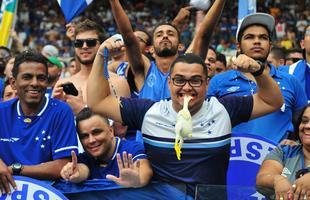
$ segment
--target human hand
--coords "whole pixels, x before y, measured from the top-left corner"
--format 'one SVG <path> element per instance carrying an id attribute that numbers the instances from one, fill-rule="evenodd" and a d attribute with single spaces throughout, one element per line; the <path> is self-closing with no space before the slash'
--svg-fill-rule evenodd
<path id="1" fill-rule="evenodd" d="M 53 89 L 52 97 L 55 98 L 59 99 L 60 100 L 65 101 L 65 95 L 63 90 L 63 86 L 62 88 L 61 84 L 57 84 Z"/>
<path id="2" fill-rule="evenodd" d="M 68 162 L 62 169 L 60 173 L 61 177 L 66 180 L 72 182 L 79 182 L 79 177 L 80 175 L 78 167 L 77 158 L 77 157 L 74 151 L 71 151 L 72 162 Z"/>
<path id="3" fill-rule="evenodd" d="M 73 111 L 73 112 L 75 115 L 79 113 L 85 106 L 85 101 L 84 103 L 82 91 L 79 87 L 78 92 L 78 96 L 68 95 L 69 94 L 64 94 L 64 99 L 70 106 Z"/>
<path id="4" fill-rule="evenodd" d="M 107 48 L 109 52 L 109 56 L 114 57 L 114 56 L 119 54 L 125 51 L 125 46 L 123 40 L 118 37 L 112 36 L 111 37 L 105 40 L 100 46 L 98 50 L 99 53 L 102 54 L 104 50 L 104 48 Z"/>
<path id="5" fill-rule="evenodd" d="M 17 187 L 17 186 L 12 176 L 13 174 L 12 168 L 11 170 L 0 158 L 0 189 L 2 194 L 8 193 L 9 194 L 11 193 L 10 184 L 16 191 Z"/>
<path id="6" fill-rule="evenodd" d="M 193 6 L 187 6 L 182 8 L 181 8 L 178 13 L 176 17 L 174 18 L 172 23 L 178 26 L 178 25 L 186 23 L 187 19 L 189 19 L 191 13 L 190 13 L 193 8 Z"/>
<path id="7" fill-rule="evenodd" d="M 293 185 L 294 195 L 294 200 L 303 200 L 310 199 L 310 174 L 308 173 L 297 179 Z"/>
<path id="8" fill-rule="evenodd" d="M 139 169 L 140 165 L 139 161 L 136 161 L 134 164 L 132 158 L 132 154 L 128 154 L 127 156 L 127 152 L 123 152 L 122 158 L 123 156 L 123 162 L 120 155 L 121 154 L 117 154 L 117 160 L 119 171 L 119 177 L 117 177 L 113 175 L 107 175 L 106 178 L 111 180 L 120 185 L 126 187 L 140 187 L 141 185 L 141 183 L 139 173 Z"/>
<path id="9" fill-rule="evenodd" d="M 293 198 L 293 189 L 290 183 L 287 178 L 281 175 L 276 175 L 274 179 L 274 188 L 277 200 L 292 200 Z"/>
<path id="10" fill-rule="evenodd" d="M 242 72 L 249 73 L 253 73 L 257 71 L 261 68 L 260 64 L 250 57 L 244 54 L 240 54 L 234 61 L 232 68 L 238 70 Z"/>

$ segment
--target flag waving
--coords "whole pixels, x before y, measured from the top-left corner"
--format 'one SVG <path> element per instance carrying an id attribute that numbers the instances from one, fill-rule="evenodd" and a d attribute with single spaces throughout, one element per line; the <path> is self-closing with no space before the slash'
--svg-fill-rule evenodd
<path id="1" fill-rule="evenodd" d="M 93 0 L 57 0 L 65 17 L 67 23 L 69 23 L 74 17 L 79 15 L 82 11 L 86 9 L 87 7 Z"/>
<path id="2" fill-rule="evenodd" d="M 3 0 L 2 3 L 1 7 L 1 11 L 2 19 L 1 17 L 0 36 L 0 46 L 4 46 L 7 47 L 9 39 L 10 31 L 12 28 L 13 21 L 17 6 L 17 1 L 19 0 Z"/>
<path id="3" fill-rule="evenodd" d="M 240 23 L 243 18 L 247 15 L 252 13 L 256 13 L 256 0 L 239 0 L 238 3 L 238 22 Z"/>

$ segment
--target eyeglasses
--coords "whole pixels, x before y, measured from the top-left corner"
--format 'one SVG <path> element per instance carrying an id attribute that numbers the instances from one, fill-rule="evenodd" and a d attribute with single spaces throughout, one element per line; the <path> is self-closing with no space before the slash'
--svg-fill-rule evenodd
<path id="1" fill-rule="evenodd" d="M 75 49 L 76 48 L 82 48 L 84 44 L 85 42 L 87 46 L 88 47 L 95 47 L 97 43 L 97 41 L 99 41 L 98 39 L 94 38 L 91 38 L 87 39 L 76 39 L 74 42 Z"/>
<path id="2" fill-rule="evenodd" d="M 172 83 L 176 86 L 182 87 L 188 82 L 191 87 L 200 87 L 202 84 L 204 80 L 199 78 L 188 79 L 180 78 L 176 77 L 178 78 L 170 78 L 172 79 Z"/>

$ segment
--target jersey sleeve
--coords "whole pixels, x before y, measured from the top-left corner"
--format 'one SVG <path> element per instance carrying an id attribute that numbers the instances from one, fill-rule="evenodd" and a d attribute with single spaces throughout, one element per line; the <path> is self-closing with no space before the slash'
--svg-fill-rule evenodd
<path id="1" fill-rule="evenodd" d="M 277 146 L 276 148 L 269 152 L 266 156 L 264 160 L 273 160 L 277 161 L 281 164 L 283 165 L 283 158 L 284 154 L 282 149 L 281 146 Z"/>
<path id="2" fill-rule="evenodd" d="M 71 157 L 71 151 L 74 150 L 76 154 L 78 154 L 77 149 L 78 149 L 77 144 L 77 135 L 74 120 L 74 116 L 72 111 L 70 107 L 62 103 L 61 102 L 62 105 L 58 107 L 55 107 L 55 109 L 60 109 L 55 113 L 57 113 L 55 116 L 53 128 L 54 132 L 54 136 L 52 136 L 52 159 L 54 160 L 66 157 Z"/>
<path id="3" fill-rule="evenodd" d="M 122 120 L 124 125 L 128 125 L 129 129 L 140 130 L 142 125 L 145 114 L 149 109 L 155 102 L 154 102 L 150 100 L 142 99 L 122 98 L 121 99 L 121 103 L 122 105 L 120 107 Z"/>
<path id="4" fill-rule="evenodd" d="M 134 162 L 140 159 L 147 159 L 147 156 L 145 152 L 144 145 L 142 143 L 134 141 L 126 141 L 126 143 L 125 144 L 128 149 L 127 152 L 131 154 L 132 154 L 133 160 Z"/>
<path id="5" fill-rule="evenodd" d="M 304 92 L 303 88 L 297 79 L 297 78 L 292 75 L 290 75 L 291 77 L 291 83 L 290 83 L 293 88 L 294 86 L 294 90 L 295 94 L 294 95 L 295 99 L 294 103 L 293 112 L 300 111 L 306 104 L 307 106 L 307 97 L 305 91 Z"/>
<path id="6" fill-rule="evenodd" d="M 247 122 L 250 118 L 253 108 L 253 96 L 251 95 L 249 96 L 226 96 L 222 98 L 219 98 L 220 103 L 224 105 L 225 108 L 229 114 L 231 121 L 233 127 L 243 122 Z"/>

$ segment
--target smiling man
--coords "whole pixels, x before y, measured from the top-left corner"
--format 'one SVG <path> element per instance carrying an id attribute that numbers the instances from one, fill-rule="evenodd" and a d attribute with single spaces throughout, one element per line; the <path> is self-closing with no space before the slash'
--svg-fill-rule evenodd
<path id="1" fill-rule="evenodd" d="M 238 57 L 235 61 L 240 70 L 259 73 L 256 77 L 260 89 L 258 93 L 252 96 L 242 97 L 230 97 L 219 99 L 213 98 L 205 99 L 205 93 L 207 85 L 207 69 L 203 60 L 198 56 L 194 54 L 186 54 L 177 58 L 172 64 L 170 68 L 170 74 L 168 81 L 171 96 L 171 100 L 163 100 L 158 102 L 142 99 L 121 98 L 121 102 L 116 98 L 110 95 L 108 82 L 102 75 L 104 58 L 101 55 L 104 48 L 112 49 L 114 44 L 106 40 L 100 47 L 94 62 L 95 66 L 100 66 L 92 69 L 87 86 L 89 105 L 93 110 L 115 121 L 123 123 L 133 129 L 141 130 L 147 154 L 154 170 L 154 178 L 157 180 L 190 184 L 189 191 L 192 195 L 195 184 L 217 184 L 222 185 L 226 183 L 226 171 L 229 157 L 230 137 L 231 127 L 249 119 L 258 117 L 278 109 L 283 103 L 281 93 L 275 82 L 269 77 L 267 73 L 262 73 L 261 66 L 252 59 L 246 56 Z M 174 150 L 175 126 L 177 114 L 183 107 L 184 95 L 193 97 L 188 106 L 192 119 L 192 126 L 193 130 L 191 138 L 185 138 L 182 151 L 182 159 L 178 160 Z"/>
<path id="2" fill-rule="evenodd" d="M 118 137 L 114 137 L 113 129 L 109 124 L 108 120 L 101 116 L 92 112 L 89 108 L 84 108 L 76 117 L 78 135 L 85 150 L 85 152 L 77 156 L 73 153 L 72 156 L 72 162 L 68 163 L 61 171 L 61 176 L 65 179 L 70 181 L 76 183 L 89 179 L 103 179 L 108 178 L 125 187 L 142 187 L 148 183 L 152 175 L 152 170 L 145 154 L 143 144 L 135 141 L 131 141 L 123 140 Z"/>
<path id="3" fill-rule="evenodd" d="M 60 177 L 60 171 L 64 165 L 68 162 L 72 151 L 77 151 L 77 137 L 75 132 L 74 117 L 70 107 L 64 103 L 54 99 L 45 98 L 45 93 L 47 85 L 47 78 L 48 70 L 46 60 L 42 55 L 31 51 L 26 51 L 16 56 L 10 80 L 11 87 L 17 91 L 18 98 L 13 99 L 0 104 L 0 181 L 0 189 L 2 193 L 10 193 L 9 185 L 17 187 L 11 175 L 20 175 L 40 179 L 54 180 Z"/>

